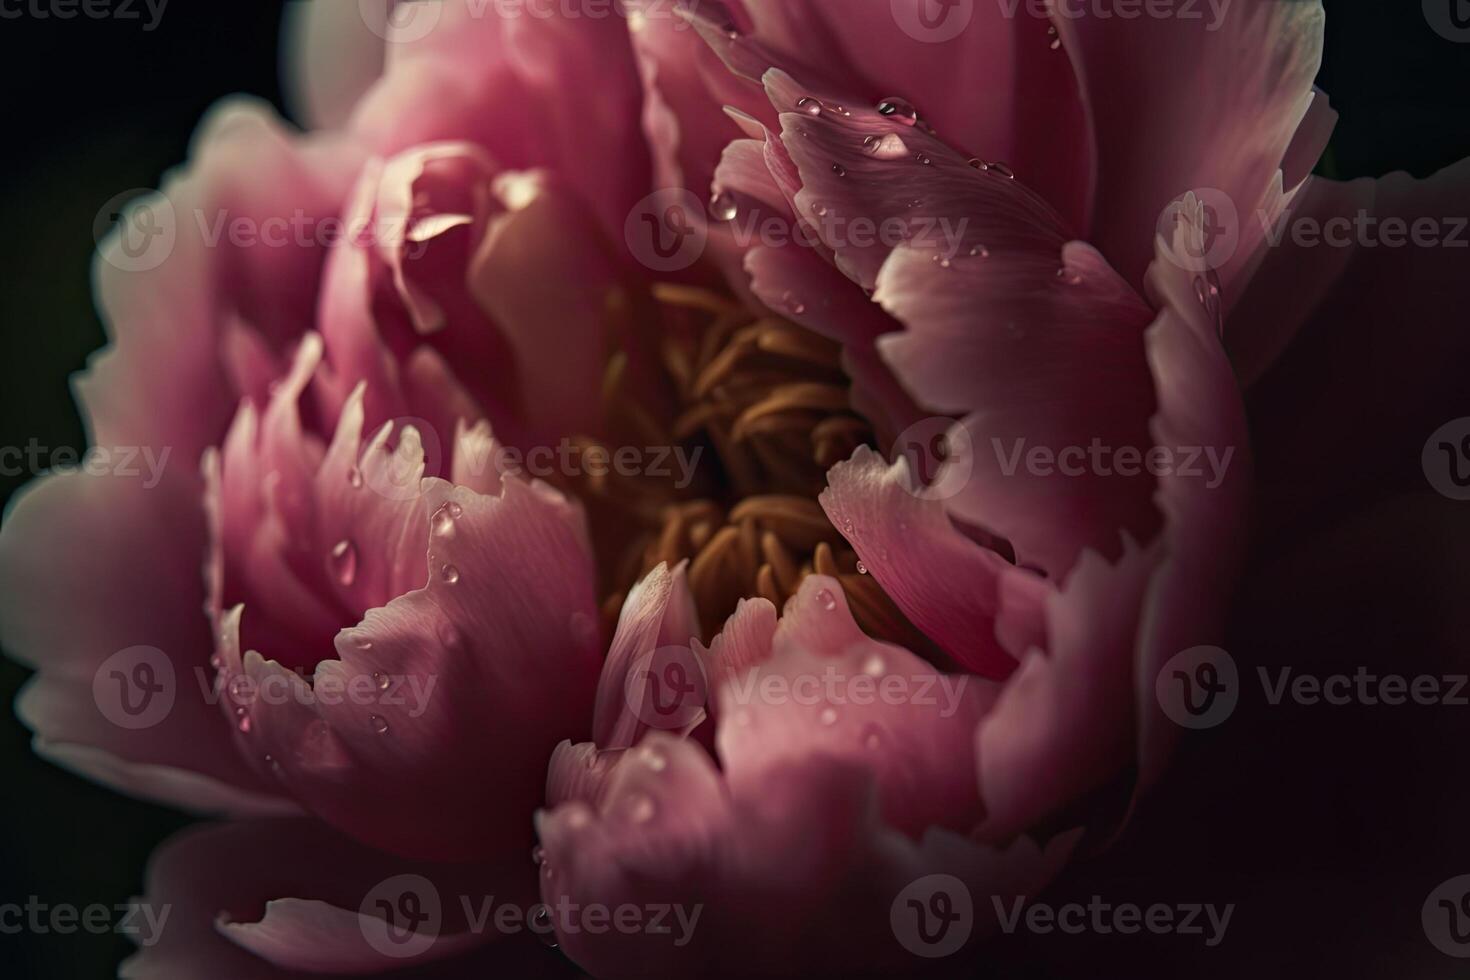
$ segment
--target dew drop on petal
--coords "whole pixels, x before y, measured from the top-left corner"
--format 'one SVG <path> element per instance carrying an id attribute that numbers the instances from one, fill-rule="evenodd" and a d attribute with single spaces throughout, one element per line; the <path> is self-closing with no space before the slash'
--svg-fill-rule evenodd
<path id="1" fill-rule="evenodd" d="M 361 633 L 355 633 L 352 638 L 352 642 L 355 647 L 360 650 L 367 650 L 372 648 L 372 641 L 368 637 Z"/>
<path id="2" fill-rule="evenodd" d="M 432 529 L 435 536 L 443 538 L 452 538 L 456 531 L 455 516 L 450 509 L 450 505 L 446 504 L 438 509 L 432 517 Z"/>
<path id="3" fill-rule="evenodd" d="M 348 471 L 348 481 L 350 486 L 355 489 L 361 488 L 364 482 L 361 470 L 356 466 L 351 466 Z"/>
<path id="4" fill-rule="evenodd" d="M 796 102 L 796 108 L 800 111 L 812 116 L 819 116 L 823 108 L 823 104 L 817 99 L 810 97 L 804 97 Z"/>
<path id="5" fill-rule="evenodd" d="M 972 257 L 989 258 L 990 253 L 987 247 L 983 245 L 974 245 L 969 251 L 969 255 Z"/>
<path id="6" fill-rule="evenodd" d="M 879 114 L 897 121 L 907 126 L 914 126 L 918 120 L 918 113 L 914 106 L 906 100 L 895 97 L 888 97 L 878 103 L 877 110 Z"/>
<path id="7" fill-rule="evenodd" d="M 799 316 L 805 313 L 806 307 L 803 301 L 792 292 L 788 290 L 783 294 L 782 301 L 785 307 L 791 314 Z"/>
<path id="8" fill-rule="evenodd" d="M 373 672 L 372 677 L 377 688 L 381 691 L 387 690 L 391 685 L 391 680 L 385 673 L 379 672 Z"/>
<path id="9" fill-rule="evenodd" d="M 444 564 L 440 570 L 440 578 L 447 584 L 454 584 L 458 582 L 460 578 L 460 572 L 453 564 Z"/>
<path id="10" fill-rule="evenodd" d="M 916 157 L 917 161 L 922 165 L 929 165 L 932 163 L 932 159 L 927 153 L 919 153 Z"/>
<path id="11" fill-rule="evenodd" d="M 357 569 L 358 557 L 355 545 L 349 540 L 344 539 L 336 544 L 330 552 L 330 565 L 332 573 L 338 583 L 344 587 L 350 587 L 355 580 Z"/>
<path id="12" fill-rule="evenodd" d="M 667 768 L 668 762 L 667 758 L 657 749 L 649 748 L 644 750 L 643 759 L 647 766 L 652 770 L 656 772 L 662 772 Z"/>
<path id="13" fill-rule="evenodd" d="M 437 631 L 437 635 L 441 644 L 447 649 L 456 649 L 460 644 L 462 639 L 459 632 L 452 623 L 446 621 L 439 624 Z"/>
<path id="14" fill-rule="evenodd" d="M 558 942 L 552 922 L 552 916 L 550 911 L 544 904 L 538 906 L 532 913 L 530 919 L 530 927 L 537 935 L 541 943 L 549 948 L 558 948 Z"/>
<path id="15" fill-rule="evenodd" d="M 817 600 L 825 610 L 832 611 L 836 609 L 837 605 L 836 599 L 829 589 L 821 589 L 816 596 Z"/>
<path id="16" fill-rule="evenodd" d="M 859 574 L 864 575 L 868 574 L 868 570 L 866 566 L 862 561 L 857 561 L 856 568 Z"/>
<path id="17" fill-rule="evenodd" d="M 881 654 L 873 653 L 866 658 L 863 663 L 861 669 L 864 674 L 868 676 L 875 677 L 882 676 L 886 670 L 886 663 Z"/>
<path id="18" fill-rule="evenodd" d="M 242 733 L 248 734 L 252 728 L 252 720 L 247 710 L 243 707 L 238 707 L 235 709 L 236 725 L 237 729 Z"/>
<path id="19" fill-rule="evenodd" d="M 370 715 L 368 719 L 369 725 L 374 732 L 381 735 L 387 733 L 389 729 L 389 724 L 385 719 L 377 715 Z"/>
<path id="20" fill-rule="evenodd" d="M 879 159 L 890 160 L 905 158 L 908 154 L 908 147 L 897 133 L 890 133 L 882 136 L 872 135 L 864 139 L 864 149 L 871 155 Z"/>
<path id="21" fill-rule="evenodd" d="M 649 822 L 655 816 L 657 808 L 653 799 L 646 794 L 640 793 L 629 798 L 628 809 L 629 818 L 635 823 L 641 824 Z"/>
<path id="22" fill-rule="evenodd" d="M 839 177 L 845 177 L 847 172 L 845 168 L 842 164 L 833 162 L 832 167 L 832 172 Z"/>
<path id="23" fill-rule="evenodd" d="M 836 709 L 830 706 L 821 710 L 818 717 L 821 724 L 829 727 L 835 725 L 838 720 L 838 713 Z"/>
<path id="24" fill-rule="evenodd" d="M 875 724 L 870 724 L 863 729 L 861 737 L 862 746 L 870 750 L 875 750 L 880 746 L 883 740 L 881 729 Z"/>
<path id="25" fill-rule="evenodd" d="M 994 162 L 989 165 L 989 170 L 1007 179 L 1014 179 L 1015 175 L 1009 166 L 1003 162 Z"/>
<path id="26" fill-rule="evenodd" d="M 710 205 L 710 211 L 713 217 L 721 221 L 731 221 L 737 216 L 738 210 L 737 203 L 734 195 L 727 191 L 721 191 L 712 198 Z"/>
<path id="27" fill-rule="evenodd" d="M 545 849 L 540 845 L 536 845 L 532 848 L 531 855 L 532 862 L 537 866 L 541 866 L 545 860 Z"/>

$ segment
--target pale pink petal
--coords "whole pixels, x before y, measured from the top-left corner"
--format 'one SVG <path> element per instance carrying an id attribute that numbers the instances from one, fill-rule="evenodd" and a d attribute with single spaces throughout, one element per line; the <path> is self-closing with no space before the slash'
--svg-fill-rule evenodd
<path id="1" fill-rule="evenodd" d="M 1313 100 L 1312 85 L 1320 62 L 1324 19 L 1320 1 L 1238 0 L 1195 17 L 1053 17 L 1065 46 L 1077 67 L 1097 149 L 1098 178 L 1090 238 L 1129 284 L 1139 289 L 1151 256 L 1155 228 L 1169 203 L 1187 192 L 1207 188 L 1222 191 L 1240 212 L 1242 232 L 1250 230 L 1253 212 L 1284 163 L 1299 173 L 1303 156 L 1314 156 L 1300 147 L 1287 154 Z M 1324 130 L 1313 122 L 1312 130 L 1320 139 Z M 1188 86 L 1189 97 L 1180 98 L 1180 86 Z"/>
<path id="2" fill-rule="evenodd" d="M 290 103 L 298 119 L 315 128 L 335 128 L 346 122 L 358 100 L 383 72 L 389 11 L 394 0 L 367 0 L 361 3 L 308 3 L 287 5 L 283 25 L 283 55 Z"/>
<path id="3" fill-rule="evenodd" d="M 961 533 L 949 517 L 941 500 L 922 498 L 923 487 L 911 476 L 910 461 L 902 457 L 890 465 L 870 449 L 862 446 L 850 460 L 839 464 L 828 473 L 829 486 L 819 498 L 829 518 L 853 546 L 866 568 L 909 619 L 965 668 L 996 679 L 1007 676 L 1030 647 L 1044 645 L 1041 603 L 1046 584 L 1033 573 L 1018 568 Z"/>

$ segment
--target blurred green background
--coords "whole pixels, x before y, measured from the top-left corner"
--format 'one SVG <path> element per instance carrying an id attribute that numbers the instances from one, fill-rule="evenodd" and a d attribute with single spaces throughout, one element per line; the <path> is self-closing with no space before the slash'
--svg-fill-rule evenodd
<path id="1" fill-rule="evenodd" d="M 277 48 L 283 0 L 257 0 L 249 4 L 170 3 L 155 30 L 144 31 L 144 21 L 0 19 L 0 75 L 7 149 L 0 156 L 4 240 L 0 276 L 0 446 L 23 446 L 32 438 L 49 447 L 85 447 L 67 380 L 103 341 L 89 292 L 93 221 L 99 207 L 120 190 L 156 186 L 163 171 L 183 160 L 194 123 L 216 98 L 239 91 L 280 103 Z M 1336 177 L 1376 175 L 1401 167 L 1421 176 L 1470 153 L 1470 46 L 1445 41 L 1428 29 L 1417 0 L 1388 3 L 1329 0 L 1327 59 L 1320 81 L 1344 117 L 1322 170 Z M 156 843 L 187 821 L 171 812 L 129 801 L 59 771 L 31 756 L 27 734 L 7 709 L 0 718 L 5 806 L 0 807 L 0 903 L 36 895 L 48 903 L 117 904 L 140 889 L 143 864 Z M 111 977 L 129 945 L 117 936 L 0 936 L 6 975 L 39 978 Z M 24 669 L 0 661 L 0 700 L 10 703 L 26 677 Z M 0 477 L 0 499 L 7 499 L 26 478 Z M 296 0 L 352 3 L 356 0 Z"/>

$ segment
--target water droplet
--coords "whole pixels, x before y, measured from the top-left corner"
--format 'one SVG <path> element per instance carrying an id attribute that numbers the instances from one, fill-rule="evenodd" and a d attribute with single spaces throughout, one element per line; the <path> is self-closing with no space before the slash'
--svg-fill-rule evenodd
<path id="1" fill-rule="evenodd" d="M 908 155 L 908 147 L 897 133 L 890 133 L 881 136 L 871 135 L 865 138 L 863 145 L 866 152 L 879 159 L 889 160 L 900 159 Z"/>
<path id="2" fill-rule="evenodd" d="M 435 536 L 443 538 L 449 538 L 454 536 L 456 530 L 455 519 L 447 504 L 438 509 L 432 517 L 432 529 Z"/>
<path id="3" fill-rule="evenodd" d="M 895 97 L 882 99 L 877 106 L 877 112 L 881 115 L 898 121 L 907 126 L 913 126 L 918 120 L 918 113 L 914 106 L 906 100 Z"/>
<path id="4" fill-rule="evenodd" d="M 454 584 L 458 582 L 460 578 L 460 572 L 453 564 L 444 564 L 440 570 L 440 578 L 447 584 Z"/>
<path id="5" fill-rule="evenodd" d="M 667 758 L 662 753 L 655 749 L 651 748 L 644 749 L 643 757 L 644 761 L 650 769 L 656 772 L 662 772 L 667 768 L 668 762 Z"/>
<path id="6" fill-rule="evenodd" d="M 372 677 L 377 687 L 380 691 L 386 691 L 391 685 L 391 680 L 385 673 L 379 672 L 373 672 Z"/>
<path id="7" fill-rule="evenodd" d="M 928 165 L 932 164 L 932 159 L 928 154 L 920 152 L 915 159 L 922 165 Z"/>
<path id="8" fill-rule="evenodd" d="M 441 644 L 447 649 L 456 649 L 460 644 L 462 639 L 460 633 L 452 623 L 446 621 L 439 624 L 437 634 Z"/>
<path id="9" fill-rule="evenodd" d="M 845 177 L 847 173 L 846 169 L 842 164 L 833 162 L 832 167 L 832 172 L 839 177 Z"/>
<path id="10" fill-rule="evenodd" d="M 987 162 L 979 158 L 970 158 L 967 162 L 969 166 L 978 170 L 987 170 L 989 166 Z"/>
<path id="11" fill-rule="evenodd" d="M 880 653 L 872 653 L 864 661 L 861 668 L 862 672 L 868 676 L 875 677 L 882 676 L 886 670 L 886 662 Z"/>
<path id="12" fill-rule="evenodd" d="M 942 268 L 949 269 L 952 265 L 952 260 L 947 256 L 940 253 L 936 253 L 932 256 L 931 261 Z"/>
<path id="13" fill-rule="evenodd" d="M 1058 50 L 1062 44 L 1057 27 L 1054 25 L 1048 27 L 1047 33 L 1051 40 L 1049 46 L 1051 50 Z"/>
<path id="14" fill-rule="evenodd" d="M 530 920 L 530 928 L 536 933 L 542 944 L 550 948 L 557 948 L 558 943 L 555 931 L 552 924 L 552 916 L 548 907 L 544 905 L 538 905 L 532 913 Z"/>
<path id="15" fill-rule="evenodd" d="M 223 658 L 219 653 L 215 653 L 210 656 L 209 663 L 213 669 L 218 670 L 222 669 L 224 662 Z"/>
<path id="16" fill-rule="evenodd" d="M 969 251 L 969 255 L 972 257 L 989 258 L 990 254 L 988 248 L 983 245 L 974 245 Z"/>
<path id="17" fill-rule="evenodd" d="M 826 589 L 821 589 L 816 596 L 817 600 L 825 610 L 832 611 L 836 609 L 837 605 L 836 599 L 830 590 Z"/>
<path id="18" fill-rule="evenodd" d="M 796 108 L 800 111 L 812 116 L 819 116 L 823 108 L 823 104 L 817 99 L 810 97 L 804 97 L 796 102 Z"/>
<path id="19" fill-rule="evenodd" d="M 870 750 L 876 749 L 881 745 L 883 738 L 881 729 L 875 724 L 870 723 L 864 728 L 861 736 L 861 740 L 864 747 Z"/>
<path id="20" fill-rule="evenodd" d="M 643 824 L 649 822 L 655 816 L 657 808 L 653 799 L 646 794 L 640 793 L 629 797 L 628 810 L 629 817 L 634 823 Z"/>
<path id="21" fill-rule="evenodd" d="M 368 719 L 370 728 L 377 734 L 381 735 L 387 733 L 389 729 L 389 724 L 385 719 L 377 715 L 370 715 Z"/>
<path id="22" fill-rule="evenodd" d="M 736 199 L 733 194 L 727 191 L 721 191 L 712 198 L 710 205 L 710 209 L 712 216 L 721 221 L 731 221 L 737 216 L 738 210 Z"/>
<path id="23" fill-rule="evenodd" d="M 994 162 L 989 165 L 989 170 L 1007 179 L 1014 179 L 1015 175 L 1009 166 L 1003 162 Z"/>
<path id="24" fill-rule="evenodd" d="M 236 725 L 237 729 L 242 733 L 248 734 L 252 728 L 252 720 L 246 708 L 242 707 L 235 708 Z"/>
<path id="25" fill-rule="evenodd" d="M 448 509 L 450 516 L 456 520 L 463 515 L 463 509 L 461 505 L 453 500 L 445 504 Z"/>
<path id="26" fill-rule="evenodd" d="M 822 709 L 818 716 L 821 724 L 829 727 L 835 725 L 838 720 L 838 713 L 836 709 L 830 706 Z"/>
<path id="27" fill-rule="evenodd" d="M 355 545 L 349 540 L 344 539 L 336 544 L 332 549 L 330 555 L 330 565 L 332 572 L 339 584 L 345 587 L 350 587 L 355 580 L 357 568 L 358 557 Z"/>
<path id="28" fill-rule="evenodd" d="M 792 292 L 788 290 L 783 295 L 782 301 L 788 311 L 794 315 L 800 316 L 805 313 L 806 307 L 803 301 Z"/>
<path id="29" fill-rule="evenodd" d="M 367 650 L 372 648 L 372 641 L 368 637 L 361 633 L 355 633 L 352 638 L 352 642 L 355 647 L 360 650 Z"/>
<path id="30" fill-rule="evenodd" d="M 357 466 L 352 466 L 348 471 L 348 481 L 350 486 L 355 489 L 361 488 L 364 482 L 362 473 Z"/>
<path id="31" fill-rule="evenodd" d="M 864 575 L 868 574 L 868 568 L 860 559 L 855 566 L 860 575 Z"/>
<path id="32" fill-rule="evenodd" d="M 545 862 L 545 851 L 543 847 L 539 845 L 535 845 L 532 849 L 531 856 L 532 861 L 535 865 L 540 866 Z"/>
<path id="33" fill-rule="evenodd" d="M 811 207 L 812 212 L 819 217 L 827 216 L 828 212 L 828 207 L 823 203 L 819 202 L 815 202 Z"/>

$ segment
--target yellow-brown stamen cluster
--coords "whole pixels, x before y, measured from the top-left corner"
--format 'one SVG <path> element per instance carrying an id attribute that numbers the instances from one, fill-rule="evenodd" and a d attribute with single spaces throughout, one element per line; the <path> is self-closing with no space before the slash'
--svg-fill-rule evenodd
<path id="1" fill-rule="evenodd" d="M 780 607 L 808 574 L 832 575 L 842 584 L 857 620 L 870 634 L 912 643 L 914 631 L 866 571 L 817 503 L 828 469 L 874 438 L 869 426 L 850 406 L 850 385 L 841 365 L 839 346 L 781 317 L 753 314 L 732 298 L 688 286 L 660 285 L 647 298 L 660 326 L 650 340 L 662 369 L 657 378 L 631 378 L 627 356 L 611 357 L 602 389 L 611 431 L 658 439 L 699 457 L 695 477 L 688 487 L 646 476 L 585 479 L 575 488 L 591 511 L 605 592 L 604 617 L 613 623 L 631 585 L 660 563 L 689 560 L 689 582 L 707 639 L 717 633 L 740 599 L 760 595 Z"/>

